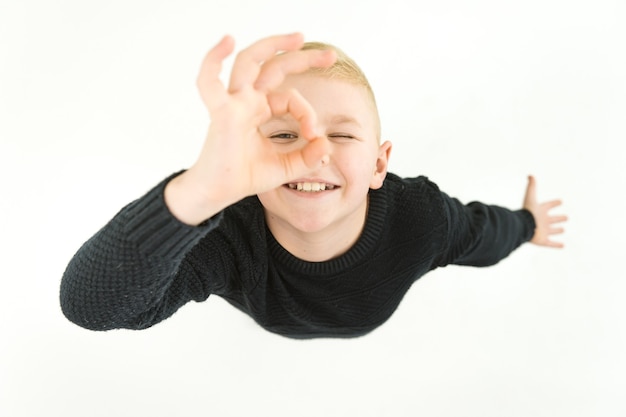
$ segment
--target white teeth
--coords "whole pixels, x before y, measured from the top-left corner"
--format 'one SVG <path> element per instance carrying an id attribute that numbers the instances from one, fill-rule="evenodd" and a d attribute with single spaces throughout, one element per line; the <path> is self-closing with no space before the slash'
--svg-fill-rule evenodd
<path id="1" fill-rule="evenodd" d="M 299 182 L 297 183 L 289 183 L 288 185 L 290 189 L 292 189 L 304 192 L 318 192 L 327 190 L 331 190 L 335 188 L 335 186 L 330 184 L 315 182 Z"/>

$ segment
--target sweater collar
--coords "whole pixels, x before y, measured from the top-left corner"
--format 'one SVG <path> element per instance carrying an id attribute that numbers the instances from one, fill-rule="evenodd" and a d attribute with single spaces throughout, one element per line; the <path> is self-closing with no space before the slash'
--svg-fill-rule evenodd
<path id="1" fill-rule="evenodd" d="M 309 276 L 326 276 L 335 275 L 354 268 L 368 259 L 375 248 L 382 234 L 388 209 L 387 204 L 387 188 L 384 184 L 379 190 L 370 190 L 367 216 L 362 233 L 354 245 L 345 253 L 335 258 L 320 262 L 309 262 L 296 257 L 281 246 L 266 226 L 267 239 L 270 256 L 281 269 L 285 268 L 294 272 Z"/>

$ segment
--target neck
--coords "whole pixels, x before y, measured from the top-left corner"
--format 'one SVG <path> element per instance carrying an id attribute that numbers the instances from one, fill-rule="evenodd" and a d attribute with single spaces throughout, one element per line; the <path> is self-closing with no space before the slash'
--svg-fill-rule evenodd
<path id="1" fill-rule="evenodd" d="M 342 224 L 332 224 L 320 230 L 310 232 L 297 229 L 287 223 L 270 216 L 265 216 L 268 226 L 274 237 L 280 245 L 294 256 L 308 262 L 323 262 L 337 257 L 348 251 L 357 241 L 361 234 L 364 226 L 367 214 L 367 203 L 353 218 L 345 220 Z"/>

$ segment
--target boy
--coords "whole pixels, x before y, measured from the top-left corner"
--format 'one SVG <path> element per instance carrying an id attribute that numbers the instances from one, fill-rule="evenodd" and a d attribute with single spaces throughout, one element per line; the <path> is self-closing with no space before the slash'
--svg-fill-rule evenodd
<path id="1" fill-rule="evenodd" d="M 563 230 L 555 224 L 567 219 L 548 213 L 559 201 L 540 204 L 535 200 L 535 180 L 530 176 L 523 209 L 516 211 L 475 202 L 465 206 L 445 194 L 425 177 L 403 179 L 387 172 L 391 143 L 380 143 L 380 125 L 373 93 L 360 68 L 339 50 L 324 44 L 305 44 L 300 33 L 264 38 L 237 55 L 227 89 L 218 79 L 222 62 L 234 50 L 233 38 L 225 37 L 205 57 L 198 80 L 199 91 L 212 119 L 200 157 L 188 170 L 168 178 L 143 197 L 128 205 L 78 251 L 68 266 L 61 284 L 61 305 L 67 318 L 88 329 L 146 328 L 166 318 L 190 300 L 203 301 L 211 294 L 219 295 L 254 318 L 264 329 L 293 338 L 360 336 L 374 329 L 390 317 L 413 282 L 431 269 L 451 264 L 483 266 L 498 262 L 526 240 L 544 246 L 561 247 L 550 236 Z"/>

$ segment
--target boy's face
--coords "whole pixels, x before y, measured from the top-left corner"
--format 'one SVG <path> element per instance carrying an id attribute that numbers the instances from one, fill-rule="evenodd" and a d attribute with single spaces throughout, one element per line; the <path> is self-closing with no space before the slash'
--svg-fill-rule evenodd
<path id="1" fill-rule="evenodd" d="M 306 176 L 258 196 L 265 209 L 269 226 L 275 234 L 278 228 L 282 232 L 306 233 L 328 231 L 338 235 L 360 233 L 366 216 L 368 190 L 381 187 L 385 176 L 391 144 L 386 142 L 378 146 L 378 119 L 374 103 L 365 88 L 342 80 L 324 78 L 318 75 L 301 74 L 288 76 L 281 89 L 295 88 L 311 104 L 317 115 L 316 131 L 325 137 L 330 147 L 330 162 Z M 278 152 L 290 151 L 306 145 L 306 139 L 300 138 L 298 122 L 288 115 L 271 119 L 260 127 L 261 133 L 272 140 Z"/>

